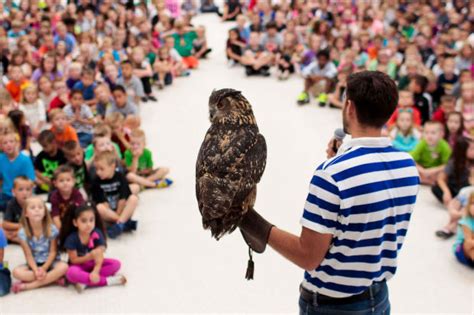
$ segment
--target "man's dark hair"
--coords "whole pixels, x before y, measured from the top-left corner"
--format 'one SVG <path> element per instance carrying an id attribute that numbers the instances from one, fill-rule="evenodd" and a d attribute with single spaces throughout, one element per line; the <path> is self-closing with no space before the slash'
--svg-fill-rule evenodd
<path id="1" fill-rule="evenodd" d="M 378 71 L 364 71 L 356 73 L 350 75 L 347 80 L 347 88 L 346 93 L 348 99 L 355 105 L 358 121 L 363 125 L 377 128 L 381 128 L 388 120 L 394 111 L 398 103 L 398 93 L 396 83 L 387 75 Z"/>
<path id="2" fill-rule="evenodd" d="M 55 141 L 55 137 L 54 133 L 50 130 L 43 130 L 38 136 L 38 142 L 43 146 L 53 143 Z"/>
<path id="3" fill-rule="evenodd" d="M 328 50 L 327 49 L 323 49 L 323 50 L 318 51 L 316 56 L 318 60 L 320 57 L 324 57 L 329 60 L 330 56 L 330 54 Z"/>
<path id="4" fill-rule="evenodd" d="M 126 94 L 126 89 L 121 85 L 116 85 L 112 90 L 111 92 L 120 91 L 125 94 Z"/>

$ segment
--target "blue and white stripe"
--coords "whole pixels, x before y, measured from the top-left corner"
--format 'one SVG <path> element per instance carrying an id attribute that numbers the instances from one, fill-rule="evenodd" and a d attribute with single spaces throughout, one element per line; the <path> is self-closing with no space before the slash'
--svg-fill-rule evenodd
<path id="1" fill-rule="evenodd" d="M 357 138 L 344 143 L 337 156 L 325 162 L 317 168 L 310 183 L 309 192 L 301 222 L 303 226 L 316 232 L 333 234 L 333 241 L 323 261 L 317 269 L 305 272 L 303 286 L 309 290 L 333 297 L 345 297 L 361 293 L 374 282 L 390 279 L 396 273 L 398 252 L 401 248 L 406 235 L 419 187 L 419 176 L 414 162 L 410 155 L 392 148 L 389 138 Z"/>

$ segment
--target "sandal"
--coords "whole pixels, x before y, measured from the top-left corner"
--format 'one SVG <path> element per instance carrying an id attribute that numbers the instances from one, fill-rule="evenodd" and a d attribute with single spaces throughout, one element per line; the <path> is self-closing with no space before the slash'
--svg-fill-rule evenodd
<path id="1" fill-rule="evenodd" d="M 436 236 L 443 239 L 447 239 L 451 238 L 454 234 L 453 232 L 444 229 L 436 231 Z"/>

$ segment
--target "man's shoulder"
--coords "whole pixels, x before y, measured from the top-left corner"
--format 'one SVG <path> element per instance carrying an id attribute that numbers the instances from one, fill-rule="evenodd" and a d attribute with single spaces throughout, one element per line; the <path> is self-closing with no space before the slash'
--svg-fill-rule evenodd
<path id="1" fill-rule="evenodd" d="M 352 168 L 357 168 L 361 169 L 367 166 L 367 170 L 378 163 L 382 163 L 381 167 L 389 168 L 393 164 L 402 164 L 406 167 L 412 166 L 415 167 L 415 163 L 409 153 L 398 150 L 392 146 L 382 147 L 366 147 L 362 146 L 360 147 L 354 147 L 349 149 L 322 163 L 317 170 L 328 174 L 332 176 L 342 172 L 351 172 Z"/>

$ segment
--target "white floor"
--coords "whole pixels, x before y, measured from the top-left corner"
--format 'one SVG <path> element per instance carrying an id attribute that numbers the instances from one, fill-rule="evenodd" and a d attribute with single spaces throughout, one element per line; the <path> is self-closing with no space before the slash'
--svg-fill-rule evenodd
<path id="1" fill-rule="evenodd" d="M 302 80 L 296 77 L 281 83 L 274 78 L 246 78 L 242 68 L 227 69 L 223 49 L 229 24 L 221 24 L 213 14 L 196 18 L 196 23 L 208 26 L 209 42 L 214 49 L 209 60 L 202 62 L 200 69 L 187 78 L 177 80 L 173 87 L 158 94 L 159 103 L 142 105 L 143 126 L 148 136 L 148 144 L 159 164 L 169 166 L 175 183 L 170 189 L 143 192 L 136 217 L 139 221 L 139 229 L 134 235 L 126 235 L 115 241 L 110 241 L 107 255 L 121 260 L 123 265 L 121 272 L 126 275 L 129 281 L 125 287 L 89 289 L 79 296 L 72 288 L 51 287 L 5 297 L 0 300 L 0 314 L 15 313 L 101 313 L 105 312 L 202 313 L 297 313 L 298 287 L 304 273 L 270 249 L 256 258 L 255 281 L 248 282 L 244 278 L 247 261 L 247 249 L 238 232 L 217 242 L 210 238 L 210 232 L 202 230 L 194 192 L 194 167 L 199 146 L 208 127 L 207 99 L 213 88 L 230 87 L 240 89 L 253 105 L 261 131 L 266 136 L 268 147 L 268 165 L 259 189 L 257 208 L 264 216 L 278 226 L 294 233 L 300 233 L 299 224 L 310 178 L 315 167 L 324 160 L 325 144 L 341 121 L 340 111 L 313 106 L 297 107 L 294 101 L 302 86 Z M 431 195 L 429 189 L 422 188 L 407 237 L 401 253 L 397 275 L 389 283 L 393 313 L 416 313 L 473 314 L 474 272 L 456 263 L 451 251 L 452 241 L 439 241 L 434 235 L 434 231 L 443 224 L 446 214 Z M 25 262 L 19 247 L 9 246 L 6 257 L 12 267 Z"/>

